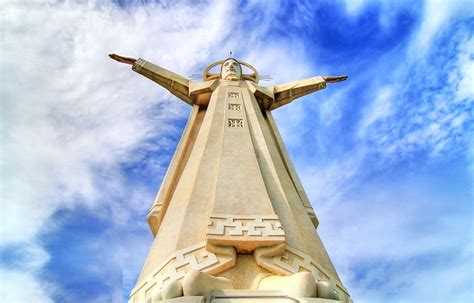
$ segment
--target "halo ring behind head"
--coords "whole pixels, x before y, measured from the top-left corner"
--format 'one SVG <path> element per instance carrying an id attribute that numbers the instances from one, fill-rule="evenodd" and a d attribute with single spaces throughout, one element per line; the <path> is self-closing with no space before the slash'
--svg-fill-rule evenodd
<path id="1" fill-rule="evenodd" d="M 218 65 L 221 65 L 226 61 L 230 59 L 234 60 L 239 63 L 239 64 L 247 67 L 253 71 L 253 73 L 249 74 L 243 74 L 242 72 L 242 80 L 248 80 L 257 83 L 259 82 L 259 76 L 258 72 L 255 67 L 248 63 L 241 61 L 239 61 L 233 58 L 229 58 L 224 60 L 218 61 L 213 63 L 207 67 L 206 68 L 203 73 L 203 80 L 205 81 L 217 79 L 221 78 L 220 72 L 219 74 L 210 73 L 211 69 Z"/>

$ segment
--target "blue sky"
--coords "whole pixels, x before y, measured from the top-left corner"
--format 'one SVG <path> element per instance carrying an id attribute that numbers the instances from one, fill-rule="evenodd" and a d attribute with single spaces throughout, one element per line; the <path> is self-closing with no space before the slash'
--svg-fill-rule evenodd
<path id="1" fill-rule="evenodd" d="M 186 76 L 201 73 L 206 65 L 226 57 L 231 50 L 238 58 L 254 64 L 261 73 L 273 76 L 273 80 L 260 85 L 273 85 L 316 75 L 350 75 L 349 79 L 274 111 L 274 116 L 320 222 L 318 230 L 341 277 L 355 302 L 466 302 L 474 300 L 473 221 L 473 143 L 472 122 L 474 94 L 474 12 L 468 1 L 214 1 L 204 2 L 182 1 L 86 2 L 78 4 L 49 1 L 42 4 L 4 3 L 0 22 L 1 102 L 1 126 L 0 299 L 9 302 L 126 302 L 153 240 L 145 219 L 191 109 L 155 84 L 105 56 L 110 53 L 141 57 Z"/>

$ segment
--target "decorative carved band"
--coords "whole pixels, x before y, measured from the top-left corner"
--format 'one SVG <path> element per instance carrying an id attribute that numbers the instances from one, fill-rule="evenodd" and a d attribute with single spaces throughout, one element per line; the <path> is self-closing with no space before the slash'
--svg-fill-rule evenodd
<path id="1" fill-rule="evenodd" d="M 308 255 L 301 251 L 289 246 L 285 246 L 283 253 L 275 255 L 275 250 L 279 247 L 271 248 L 262 248 L 258 249 L 253 253 L 257 264 L 273 273 L 280 275 L 289 275 L 295 273 L 306 271 L 312 274 L 316 281 L 329 281 L 335 284 L 338 290 L 347 295 L 349 294 L 346 289 L 325 272 L 317 262 Z"/>
<path id="2" fill-rule="evenodd" d="M 284 243 L 285 239 L 285 234 L 282 228 L 277 215 L 239 215 L 217 214 L 211 214 L 208 226 L 207 237 L 208 243 L 225 246 L 231 246 L 236 247 L 239 252 L 250 252 L 259 247 L 265 247 L 274 245 Z"/>
<path id="3" fill-rule="evenodd" d="M 322 271 L 317 264 L 311 257 L 291 247 L 287 246 L 285 251 L 282 255 L 274 256 L 272 260 L 273 264 L 288 271 L 288 272 L 295 273 L 302 271 L 308 271 L 312 273 L 316 280 L 328 280 L 329 276 Z"/>
<path id="4" fill-rule="evenodd" d="M 209 228 L 207 234 L 209 235 L 232 236 L 242 236 L 246 234 L 250 236 L 266 237 L 281 236 L 285 235 L 280 223 L 277 215 L 234 215 L 212 214 L 210 218 Z"/>
<path id="5" fill-rule="evenodd" d="M 216 274 L 234 266 L 236 259 L 236 253 L 234 248 L 230 247 L 217 247 L 211 246 L 211 249 L 206 249 L 206 242 L 201 242 L 175 252 L 160 266 L 134 287 L 131 293 L 129 302 L 141 302 L 150 297 L 152 292 L 161 289 L 166 282 L 182 279 L 188 271 L 192 269 L 212 274 Z"/>
<path id="6" fill-rule="evenodd" d="M 147 62 L 146 60 L 140 58 L 136 60 L 132 67 L 132 70 L 139 73 L 140 71 Z"/>

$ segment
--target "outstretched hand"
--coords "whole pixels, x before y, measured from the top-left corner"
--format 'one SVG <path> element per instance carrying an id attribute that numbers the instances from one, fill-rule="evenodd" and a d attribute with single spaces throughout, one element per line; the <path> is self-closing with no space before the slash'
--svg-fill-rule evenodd
<path id="1" fill-rule="evenodd" d="M 347 76 L 323 76 L 323 78 L 326 82 L 331 83 L 339 82 L 344 81 L 349 77 Z"/>
<path id="2" fill-rule="evenodd" d="M 112 59 L 122 63 L 133 65 L 135 63 L 136 59 L 132 58 L 124 57 L 114 54 L 109 54 L 109 57 Z"/>

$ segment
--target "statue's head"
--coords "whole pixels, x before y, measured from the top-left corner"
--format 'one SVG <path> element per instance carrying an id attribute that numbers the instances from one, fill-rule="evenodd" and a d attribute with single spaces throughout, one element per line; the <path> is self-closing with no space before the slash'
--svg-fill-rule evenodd
<path id="1" fill-rule="evenodd" d="M 236 81 L 241 80 L 242 76 L 242 68 L 240 63 L 236 60 L 232 58 L 229 58 L 222 63 L 221 70 L 221 79 L 227 80 L 231 80 Z"/>
<path id="2" fill-rule="evenodd" d="M 239 61 L 233 58 L 229 58 L 222 61 L 218 61 L 213 63 L 206 68 L 203 73 L 203 80 L 206 81 L 219 79 L 237 81 L 251 81 L 255 83 L 259 83 L 259 76 L 257 70 L 251 65 L 243 61 Z M 242 68 L 244 66 L 252 71 L 252 73 L 244 74 Z M 212 73 L 211 69 L 220 66 L 220 73 Z"/>

